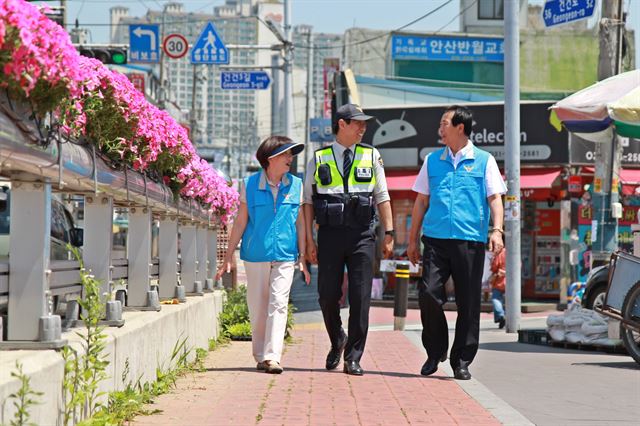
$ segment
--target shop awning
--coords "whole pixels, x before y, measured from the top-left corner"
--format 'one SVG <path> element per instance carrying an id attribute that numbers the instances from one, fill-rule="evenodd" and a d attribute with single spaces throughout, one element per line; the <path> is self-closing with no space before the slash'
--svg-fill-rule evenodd
<path id="1" fill-rule="evenodd" d="M 561 172 L 561 168 L 536 168 L 534 169 L 521 169 L 520 185 L 521 189 L 550 189 L 554 184 L 558 178 Z M 388 173 L 386 177 L 388 190 L 397 191 L 407 191 L 412 190 L 413 185 L 417 177 L 418 173 L 414 171 L 400 172 L 394 171 Z"/>
<path id="2" fill-rule="evenodd" d="M 386 179 L 388 190 L 393 191 L 408 191 L 412 190 L 412 188 L 418 174 L 417 172 L 413 171 L 408 171 L 404 173 L 398 172 L 390 172 L 386 175 Z"/>
<path id="3" fill-rule="evenodd" d="M 632 195 L 638 193 L 638 187 L 640 187 L 640 169 L 633 169 L 623 168 L 620 172 L 620 182 L 622 185 L 622 194 L 627 195 Z M 595 174 L 595 167 L 591 166 L 585 166 L 581 168 L 582 173 Z"/>
<path id="4" fill-rule="evenodd" d="M 634 185 L 640 185 L 640 169 L 622 169 L 620 173 L 620 179 L 623 184 Z"/>
<path id="5" fill-rule="evenodd" d="M 561 169 L 557 168 L 541 168 L 539 169 L 521 169 L 520 184 L 521 189 L 548 189 L 552 187 L 561 173 Z"/>

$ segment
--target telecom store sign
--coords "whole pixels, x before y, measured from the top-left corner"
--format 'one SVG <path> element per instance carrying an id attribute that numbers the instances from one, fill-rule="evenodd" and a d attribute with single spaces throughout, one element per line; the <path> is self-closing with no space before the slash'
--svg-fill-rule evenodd
<path id="1" fill-rule="evenodd" d="M 445 37 L 392 35 L 392 59 L 426 60 L 445 61 L 471 61 L 494 62 L 504 62 L 504 38 L 466 37 Z"/>

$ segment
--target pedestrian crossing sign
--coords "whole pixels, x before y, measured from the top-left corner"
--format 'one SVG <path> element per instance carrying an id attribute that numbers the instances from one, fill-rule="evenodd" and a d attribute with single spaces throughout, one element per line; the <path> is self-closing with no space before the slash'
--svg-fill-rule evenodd
<path id="1" fill-rule="evenodd" d="M 191 64 L 229 64 L 229 57 L 228 50 L 224 43 L 218 34 L 212 22 L 208 22 L 204 29 L 195 43 L 193 44 L 191 52 Z"/>

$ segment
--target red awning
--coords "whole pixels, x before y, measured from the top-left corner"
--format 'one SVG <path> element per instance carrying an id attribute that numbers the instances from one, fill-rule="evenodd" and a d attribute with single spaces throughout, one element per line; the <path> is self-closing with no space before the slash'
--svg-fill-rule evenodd
<path id="1" fill-rule="evenodd" d="M 552 187 L 561 173 L 561 169 L 557 168 L 541 168 L 539 169 L 521 169 L 520 184 L 521 189 L 548 189 Z"/>
<path id="2" fill-rule="evenodd" d="M 549 189 L 553 186 L 561 172 L 561 168 L 536 168 L 532 169 L 521 169 L 520 185 L 522 189 Z M 397 191 L 408 191 L 412 190 L 413 185 L 417 177 L 418 173 L 414 171 L 408 171 L 404 172 L 398 171 L 390 171 L 386 176 L 388 190 Z"/>
<path id="3" fill-rule="evenodd" d="M 640 188 L 640 169 L 633 169 L 623 168 L 620 172 L 620 181 L 622 185 L 622 195 L 632 195 L 640 193 L 639 186 Z M 584 173 L 595 174 L 595 166 L 584 166 L 581 171 Z"/>
<path id="4" fill-rule="evenodd" d="M 388 190 L 393 191 L 408 191 L 412 190 L 415 181 L 417 177 L 418 173 L 413 171 L 408 171 L 404 173 L 395 172 L 391 172 L 386 175 L 386 179 Z"/>
<path id="5" fill-rule="evenodd" d="M 620 173 L 620 179 L 623 184 L 634 185 L 640 185 L 640 169 L 622 169 Z"/>

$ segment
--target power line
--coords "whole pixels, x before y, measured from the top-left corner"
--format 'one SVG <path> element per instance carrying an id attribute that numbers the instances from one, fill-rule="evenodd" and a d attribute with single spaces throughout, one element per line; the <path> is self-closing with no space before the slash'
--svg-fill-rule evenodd
<path id="1" fill-rule="evenodd" d="M 461 11 L 449 21 L 444 25 L 437 30 L 434 34 L 438 34 L 439 33 L 456 19 L 466 12 L 469 9 L 477 3 L 477 0 L 474 0 L 471 4 Z"/>
<path id="2" fill-rule="evenodd" d="M 391 35 L 393 33 L 401 31 L 406 28 L 422 20 L 440 10 L 453 1 L 454 0 L 447 0 L 447 1 L 434 9 L 417 18 L 406 24 L 391 31 L 387 31 L 382 34 L 363 40 L 347 44 L 336 45 L 330 46 L 321 46 L 315 47 L 316 50 L 320 50 L 341 48 L 355 46 L 368 43 L 375 40 Z M 298 45 L 294 44 L 294 47 L 299 48 L 305 48 L 309 49 L 311 47 L 304 45 Z"/>

